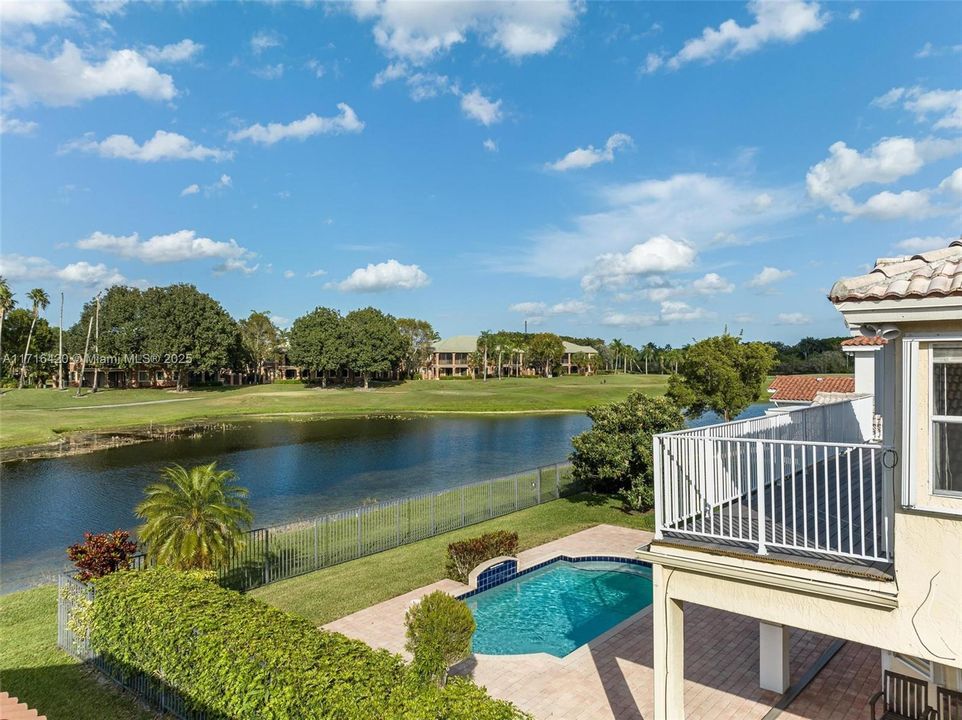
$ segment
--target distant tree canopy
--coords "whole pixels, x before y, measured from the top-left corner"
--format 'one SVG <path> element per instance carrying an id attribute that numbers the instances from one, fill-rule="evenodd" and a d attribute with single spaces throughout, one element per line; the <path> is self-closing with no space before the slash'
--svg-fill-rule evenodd
<path id="1" fill-rule="evenodd" d="M 426 366 L 433 351 L 434 344 L 439 341 L 440 337 L 429 322 L 412 318 L 400 318 L 396 320 L 398 329 L 405 341 L 405 348 L 402 360 L 402 370 L 407 377 L 413 377 L 419 369 Z"/>
<path id="2" fill-rule="evenodd" d="M 549 375 L 554 367 L 560 364 L 564 354 L 563 342 L 559 336 L 551 333 L 537 333 L 531 337 L 528 343 L 527 353 L 528 361 L 544 375 Z"/>
<path id="3" fill-rule="evenodd" d="M 326 387 L 328 373 L 336 371 L 348 365 L 348 339 L 345 321 L 338 311 L 329 308 L 317 307 L 311 312 L 295 320 L 291 327 L 288 352 L 288 360 L 294 364 L 319 373 L 321 377 L 322 386 Z"/>
<path id="4" fill-rule="evenodd" d="M 21 365 L 27 346 L 27 342 L 33 322 L 33 311 L 27 308 L 14 308 L 6 313 L 2 330 L 3 365 L 5 375 L 13 376 Z M 53 359 L 43 357 L 57 353 L 57 329 L 50 326 L 45 318 L 39 316 L 33 329 L 26 369 L 28 378 L 41 384 L 56 373 L 57 366 Z"/>
<path id="5" fill-rule="evenodd" d="M 407 346 L 394 318 L 373 307 L 354 310 L 344 318 L 348 341 L 348 366 L 362 376 L 365 388 L 369 387 L 370 378 L 375 373 L 391 371 L 399 365 L 403 357 Z"/>
<path id="6" fill-rule="evenodd" d="M 844 338 L 840 337 L 820 338 L 806 337 L 793 346 L 778 342 L 771 343 L 778 353 L 775 372 L 779 374 L 824 373 L 843 373 L 851 371 L 850 358 L 841 351 L 841 342 Z"/>
<path id="7" fill-rule="evenodd" d="M 667 396 L 681 408 L 689 418 L 697 418 L 710 409 L 728 421 L 761 398 L 764 392 L 763 383 L 775 363 L 776 351 L 768 344 L 757 342 L 744 343 L 736 336 L 725 334 L 697 342 L 686 349 L 678 365 L 678 371 L 670 376 Z"/>
<path id="8" fill-rule="evenodd" d="M 259 312 L 253 310 L 248 317 L 238 322 L 241 347 L 243 351 L 245 363 L 253 367 L 259 377 L 263 380 L 266 372 L 265 367 L 267 362 L 277 359 L 281 353 L 282 333 L 271 319 L 269 311 Z"/>

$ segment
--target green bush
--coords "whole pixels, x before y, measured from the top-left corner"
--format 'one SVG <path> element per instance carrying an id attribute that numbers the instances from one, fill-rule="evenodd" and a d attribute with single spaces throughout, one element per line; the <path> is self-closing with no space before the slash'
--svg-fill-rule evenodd
<path id="1" fill-rule="evenodd" d="M 442 686 L 446 683 L 448 669 L 471 654 L 471 639 L 476 627 L 472 613 L 465 603 L 442 591 L 435 591 L 425 596 L 407 611 L 405 619 L 407 641 L 406 649 L 414 655 L 413 669 L 423 680 Z"/>
<path id="2" fill-rule="evenodd" d="M 334 633 L 318 630 L 307 621 L 190 574 L 159 567 L 145 570 L 116 572 L 95 581 L 96 594 L 91 615 L 91 638 L 94 648 L 109 661 L 157 679 L 176 689 L 194 709 L 206 710 L 211 716 L 241 720 L 401 720 L 440 720 L 451 719 L 511 720 L 524 716 L 509 703 L 493 700 L 481 689 L 450 682 L 444 689 L 426 685 L 397 656 Z"/>
<path id="3" fill-rule="evenodd" d="M 466 582 L 471 571 L 482 562 L 501 556 L 513 556 L 518 550 L 518 536 L 517 532 L 497 531 L 478 537 L 452 543 L 448 546 L 447 553 L 446 571 L 449 578 L 462 582 Z"/>

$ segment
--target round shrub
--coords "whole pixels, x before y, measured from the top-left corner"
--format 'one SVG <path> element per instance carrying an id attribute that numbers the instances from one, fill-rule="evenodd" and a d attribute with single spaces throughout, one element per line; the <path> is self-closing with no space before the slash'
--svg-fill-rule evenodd
<path id="1" fill-rule="evenodd" d="M 441 591 L 436 591 L 427 595 L 407 611 L 405 621 L 407 632 L 406 649 L 414 655 L 414 672 L 424 680 L 443 686 L 446 680 L 448 669 L 455 664 L 467 658 L 471 652 L 471 639 L 476 627 L 472 613 L 465 603 Z"/>

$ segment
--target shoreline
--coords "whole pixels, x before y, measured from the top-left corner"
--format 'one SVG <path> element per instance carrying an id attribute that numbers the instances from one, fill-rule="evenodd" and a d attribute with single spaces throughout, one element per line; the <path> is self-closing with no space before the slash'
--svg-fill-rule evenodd
<path id="1" fill-rule="evenodd" d="M 185 437 L 198 437 L 210 432 L 225 430 L 241 422 L 262 420 L 349 419 L 369 419 L 428 416 L 504 416 L 571 414 L 583 414 L 586 410 L 575 408 L 553 408 L 549 409 L 514 410 L 399 410 L 383 412 L 335 412 L 299 411 L 232 415 L 217 419 L 203 418 L 158 426 L 140 425 L 123 428 L 73 431 L 66 433 L 57 441 L 0 448 L 0 465 L 10 462 L 59 458 L 89 454 L 105 450 L 150 442 L 170 440 Z"/>

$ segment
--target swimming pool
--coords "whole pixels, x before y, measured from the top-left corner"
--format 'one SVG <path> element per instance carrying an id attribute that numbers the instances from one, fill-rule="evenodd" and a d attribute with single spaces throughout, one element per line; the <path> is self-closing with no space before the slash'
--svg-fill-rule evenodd
<path id="1" fill-rule="evenodd" d="M 480 654 L 507 655 L 544 652 L 559 657 L 564 656 L 650 605 L 652 601 L 651 569 L 646 565 L 624 561 L 584 561 L 565 559 L 551 562 L 535 570 L 524 572 L 501 584 L 465 598 L 476 620 L 477 628 L 473 638 L 473 651 Z"/>

